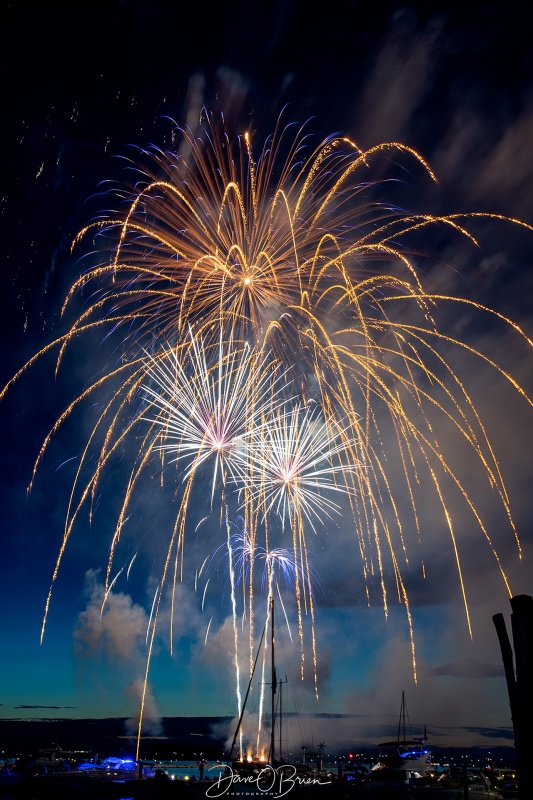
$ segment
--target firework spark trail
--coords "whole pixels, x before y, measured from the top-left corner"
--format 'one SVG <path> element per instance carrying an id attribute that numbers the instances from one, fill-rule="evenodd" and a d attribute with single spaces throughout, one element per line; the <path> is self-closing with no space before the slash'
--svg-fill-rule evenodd
<path id="1" fill-rule="evenodd" d="M 267 611 L 265 624 L 266 638 L 267 642 L 270 628 L 274 631 L 273 607 L 274 595 L 275 568 L 277 564 L 281 565 L 286 577 L 289 563 L 293 565 L 290 571 L 294 576 L 298 571 L 295 557 L 280 550 L 274 550 L 270 552 L 260 553 L 265 559 L 265 568 L 268 588 L 267 597 Z M 260 686 L 260 695 L 256 744 L 256 754 L 262 754 L 266 748 L 261 745 L 261 738 L 263 722 L 266 681 L 266 667 L 268 652 L 267 646 L 263 649 L 262 672 L 262 678 Z M 274 670 L 275 666 L 273 660 L 273 641 L 271 645 L 272 650 L 271 655 L 273 668 L 271 677 L 273 691 L 276 679 Z M 272 737 L 275 724 L 273 712 L 271 721 Z"/>
<path id="2" fill-rule="evenodd" d="M 228 516 L 227 505 L 225 510 L 226 516 L 228 564 L 230 582 L 232 613 L 234 648 L 235 679 L 237 702 L 237 710 L 240 719 L 242 710 L 241 682 L 239 660 L 238 633 L 237 604 L 235 590 L 235 575 L 233 561 L 233 556 L 231 538 L 231 528 Z M 243 734 L 240 730 L 239 744 L 240 760 L 243 761 Z"/>
<path id="3" fill-rule="evenodd" d="M 265 644 L 262 655 L 261 677 L 260 686 L 259 698 L 257 731 L 255 747 L 255 753 L 260 756 L 262 755 L 263 747 L 261 742 L 263 723 L 265 695 L 266 681 L 266 668 L 268 652 Z M 267 612 L 265 624 L 265 633 L 266 637 L 265 641 L 268 641 L 271 621 L 271 604 L 269 601 L 267 608 Z"/>
<path id="4" fill-rule="evenodd" d="M 135 498 L 156 469 L 169 474 L 168 460 L 181 480 L 175 491 L 177 510 L 164 553 L 159 599 L 167 579 L 174 585 L 182 576 L 189 505 L 203 467 L 212 461 L 211 509 L 223 519 L 223 492 L 241 482 L 240 499 L 251 548 L 246 557 L 250 574 L 243 613 L 248 618 L 251 665 L 254 611 L 254 553 L 276 551 L 276 514 L 291 529 L 293 551 L 301 563 L 294 576 L 301 636 L 302 608 L 315 617 L 307 559 L 306 529 L 320 533 L 319 521 L 348 506 L 354 522 L 354 551 L 359 555 L 368 603 L 370 575 L 377 570 L 385 615 L 388 609 L 387 557 L 392 565 L 399 600 L 406 608 L 414 663 L 412 616 L 403 571 L 409 564 L 407 530 L 414 528 L 418 545 L 424 537 L 420 505 L 430 502 L 418 486 L 427 477 L 449 533 L 469 627 L 469 612 L 448 482 L 470 510 L 511 595 L 507 574 L 491 538 L 489 522 L 474 503 L 476 478 L 465 475 L 459 460 L 446 455 L 437 431 L 452 429 L 467 449 L 472 463 L 500 504 L 521 552 L 503 474 L 475 399 L 456 366 L 456 352 L 491 370 L 532 406 L 533 401 L 511 373 L 482 350 L 447 333 L 445 310 L 458 308 L 489 317 L 531 348 L 533 341 L 511 319 L 472 300 L 427 292 L 410 252 L 419 234 L 436 225 L 476 246 L 468 221 L 481 219 L 533 228 L 521 221 L 487 213 L 435 215 L 405 213 L 381 195 L 388 182 L 381 168 L 405 161 L 433 181 L 436 177 L 419 153 L 399 143 L 381 143 L 363 151 L 347 137 L 333 136 L 314 146 L 304 126 L 278 125 L 256 156 L 252 136 L 232 137 L 209 114 L 199 136 L 181 129 L 187 159 L 153 147 L 140 151 L 134 188 L 117 194 L 125 211 L 110 212 L 79 232 L 76 248 L 91 236 L 106 254 L 95 267 L 93 247 L 87 255 L 92 263 L 73 283 L 63 303 L 62 317 L 74 314 L 67 331 L 43 347 L 7 383 L 0 396 L 39 359 L 56 350 L 56 373 L 79 338 L 107 340 L 119 357 L 68 403 L 42 443 L 29 487 L 53 439 L 68 419 L 97 397 L 101 408 L 80 452 L 66 512 L 64 530 L 45 606 L 42 634 L 63 555 L 83 508 L 92 516 L 97 491 L 131 439 L 137 443 L 124 472 L 124 490 L 111 537 L 105 590 L 109 590 L 113 562 Z M 306 426 L 319 456 L 321 430 L 307 410 L 314 401 L 321 410 L 330 459 L 308 463 L 303 473 L 295 452 L 284 462 L 289 442 L 304 442 Z M 151 653 L 157 620 L 158 598 L 150 636 Z M 75 305 L 82 292 L 86 300 L 76 317 Z"/>
<path id="5" fill-rule="evenodd" d="M 267 682 L 267 664 L 270 655 L 269 651 L 272 599 L 277 594 L 283 613 L 290 640 L 293 641 L 289 620 L 280 585 L 280 579 L 283 578 L 283 589 L 294 598 L 297 579 L 301 582 L 307 579 L 309 592 L 313 593 L 313 586 L 308 552 L 305 553 L 306 563 L 300 563 L 293 549 L 277 547 L 270 551 L 260 546 L 254 546 L 244 520 L 241 516 L 234 522 L 226 521 L 228 539 L 225 545 L 220 545 L 216 552 L 210 557 L 207 572 L 217 569 L 222 563 L 226 565 L 224 570 L 229 584 L 234 640 L 234 653 L 238 652 L 238 632 L 241 627 L 237 623 L 237 590 L 240 584 L 246 589 L 246 584 L 253 580 L 255 564 L 263 564 L 260 578 L 261 590 L 258 602 L 266 603 L 265 621 L 260 643 L 254 658 L 254 665 L 261 658 L 261 678 L 259 682 L 257 729 L 255 736 L 255 744 L 252 752 L 248 749 L 247 756 L 256 756 L 261 758 L 267 747 L 263 740 L 264 729 L 263 725 Z M 312 646 L 315 659 L 314 667 L 316 672 L 316 648 L 314 628 L 314 616 L 312 616 L 311 625 Z M 242 732 L 239 726 L 238 731 L 241 745 L 241 760 L 244 756 Z M 238 661 L 236 661 L 237 682 L 240 682 Z M 239 700 L 239 715 L 242 719 L 243 708 Z M 245 615 L 245 608 L 240 613 L 243 622 Z M 241 596 L 246 598 L 246 590 Z M 211 579 L 207 578 L 206 587 Z"/>
<path id="6" fill-rule="evenodd" d="M 264 521 L 272 512 L 280 517 L 282 528 L 288 523 L 292 536 L 294 560 L 304 566 L 303 572 L 296 570 L 294 583 L 298 616 L 298 625 L 301 653 L 301 677 L 304 677 L 304 652 L 303 611 L 311 613 L 311 632 L 313 651 L 313 671 L 316 693 L 318 698 L 316 644 L 311 579 L 307 564 L 307 547 L 304 520 L 316 535 L 316 521 L 324 522 L 324 517 L 331 518 L 331 512 L 340 512 L 340 506 L 327 496 L 332 492 L 347 494 L 351 491 L 350 476 L 360 466 L 345 460 L 346 453 L 353 450 L 353 441 L 345 437 L 346 432 L 335 419 L 322 420 L 316 407 L 310 410 L 297 405 L 290 410 L 277 408 L 266 425 L 258 431 L 254 431 L 237 457 L 244 460 L 242 475 L 248 490 L 247 502 L 256 508 Z"/>

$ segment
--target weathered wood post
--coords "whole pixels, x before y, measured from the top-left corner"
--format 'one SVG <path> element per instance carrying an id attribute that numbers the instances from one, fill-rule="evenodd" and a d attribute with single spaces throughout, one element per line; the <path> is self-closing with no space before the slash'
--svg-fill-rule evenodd
<path id="1" fill-rule="evenodd" d="M 519 792 L 519 800 L 529 800 L 528 789 L 525 785 L 525 776 L 528 769 L 528 761 L 533 743 L 533 597 L 526 595 L 520 595 L 510 599 L 512 611 L 511 622 L 514 650 L 514 665 L 513 661 L 513 651 L 507 632 L 505 621 L 502 614 L 493 615 L 493 619 L 500 644 L 509 697 L 514 733 Z"/>

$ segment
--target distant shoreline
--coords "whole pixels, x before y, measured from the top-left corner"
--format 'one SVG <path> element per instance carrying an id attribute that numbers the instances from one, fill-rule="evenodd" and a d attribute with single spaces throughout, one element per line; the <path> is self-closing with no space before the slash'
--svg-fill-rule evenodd
<path id="1" fill-rule="evenodd" d="M 93 718 L 74 719 L 57 717 L 26 719 L 14 718 L 0 719 L 0 753 L 5 757 L 31 754 L 55 744 L 64 750 L 89 752 L 104 757 L 111 755 L 132 755 L 135 750 L 135 736 L 126 727 L 132 722 L 125 717 Z M 159 722 L 160 732 L 143 734 L 141 746 L 141 757 L 147 759 L 158 758 L 162 760 L 182 759 L 197 759 L 200 755 L 209 760 L 224 759 L 226 739 L 220 732 L 231 728 L 232 716 L 214 717 L 163 717 Z M 430 743 L 430 748 L 436 760 L 459 759 L 463 756 L 486 765 L 488 756 L 495 765 L 515 766 L 515 752 L 512 746 L 439 747 Z M 371 757 L 377 750 L 377 743 L 354 742 L 350 743 L 350 751 Z M 346 756 L 349 750 L 340 749 L 334 756 Z M 300 747 L 297 758 L 301 758 Z"/>

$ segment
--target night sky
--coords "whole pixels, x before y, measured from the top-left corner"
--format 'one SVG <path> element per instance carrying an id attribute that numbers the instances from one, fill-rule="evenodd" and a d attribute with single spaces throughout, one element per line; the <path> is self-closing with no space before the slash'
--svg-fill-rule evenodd
<path id="1" fill-rule="evenodd" d="M 524 3 L 417 4 L 330 2 L 311 13 L 304 0 L 208 5 L 110 0 L 106 3 L 42 4 L 36 8 L 12 2 L 2 10 L 3 117 L 1 214 L 3 265 L 1 386 L 37 351 L 66 329 L 59 317 L 62 300 L 82 266 L 69 247 L 79 230 L 112 202 L 106 193 L 122 180 L 125 162 L 147 143 L 170 148 L 174 127 L 196 119 L 203 104 L 240 132 L 249 128 L 260 143 L 272 130 L 284 105 L 286 119 L 307 123 L 317 140 L 339 131 L 365 148 L 382 141 L 399 141 L 420 152 L 436 173 L 438 185 L 415 173 L 405 175 L 404 204 L 416 212 L 488 211 L 533 223 L 533 56 L 530 19 Z M 137 504 L 131 533 L 143 542 L 129 581 L 118 584 L 100 624 L 101 587 L 110 539 L 106 518 L 116 511 L 118 491 L 112 475 L 103 483 L 92 527 L 83 516 L 72 536 L 56 584 L 43 646 L 38 645 L 43 609 L 60 542 L 73 467 L 90 429 L 90 408 L 70 418 L 54 438 L 28 497 L 26 490 L 43 439 L 67 404 L 97 373 L 108 352 L 79 339 L 56 378 L 53 358 L 43 357 L 24 374 L 0 403 L 2 559 L 1 717 L 8 718 L 135 716 L 145 655 L 144 635 L 170 511 L 152 496 Z M 451 498 L 473 623 L 473 641 L 468 634 L 450 539 L 433 500 L 420 509 L 422 537 L 412 565 L 424 557 L 426 579 L 414 568 L 408 579 L 419 664 L 418 686 L 413 681 L 405 609 L 393 603 L 386 622 L 376 589 L 371 609 L 366 607 L 356 549 L 344 519 L 315 548 L 320 585 L 317 601 L 320 701 L 305 687 L 298 702 L 308 714 L 347 715 L 341 719 L 316 718 L 305 736 L 348 747 L 350 742 L 374 742 L 394 731 L 403 689 L 416 733 L 425 725 L 434 744 L 511 744 L 513 739 L 505 684 L 492 614 L 511 611 L 505 587 L 489 547 L 458 500 Z M 233 715 L 236 706 L 223 622 L 231 610 L 223 579 L 200 610 L 201 591 L 194 593 L 194 573 L 201 550 L 192 535 L 188 557 L 191 568 L 179 590 L 178 630 L 172 656 L 163 632 L 158 639 L 150 683 L 149 717 L 156 731 L 158 716 Z M 422 280 L 431 291 L 473 299 L 509 317 L 533 337 L 533 232 L 496 220 L 475 221 L 479 247 L 441 230 L 420 237 Z M 520 562 L 513 532 L 488 488 L 472 474 L 475 502 L 490 521 L 490 531 L 515 594 L 533 594 L 531 514 L 533 407 L 494 370 L 480 364 L 473 373 L 466 360 L 457 364 L 466 376 L 501 466 L 524 553 Z M 448 324 L 457 336 L 487 353 L 533 397 L 533 352 L 511 328 L 463 309 Z M 206 647 L 203 639 L 211 615 L 216 621 Z"/>

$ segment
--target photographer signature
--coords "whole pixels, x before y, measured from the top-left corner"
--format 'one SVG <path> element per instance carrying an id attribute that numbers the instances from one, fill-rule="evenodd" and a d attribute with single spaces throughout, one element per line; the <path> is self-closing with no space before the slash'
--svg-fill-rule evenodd
<path id="1" fill-rule="evenodd" d="M 227 772 L 219 777 L 206 791 L 206 797 L 217 798 L 227 794 L 235 784 L 245 785 L 251 789 L 255 788 L 259 794 L 275 794 L 279 798 L 286 795 L 297 785 L 329 785 L 331 781 L 323 781 L 319 778 L 297 775 L 297 769 L 292 765 L 281 765 L 275 768 L 269 765 L 264 765 L 257 774 L 249 775 L 241 775 L 230 766 L 226 766 Z"/>

